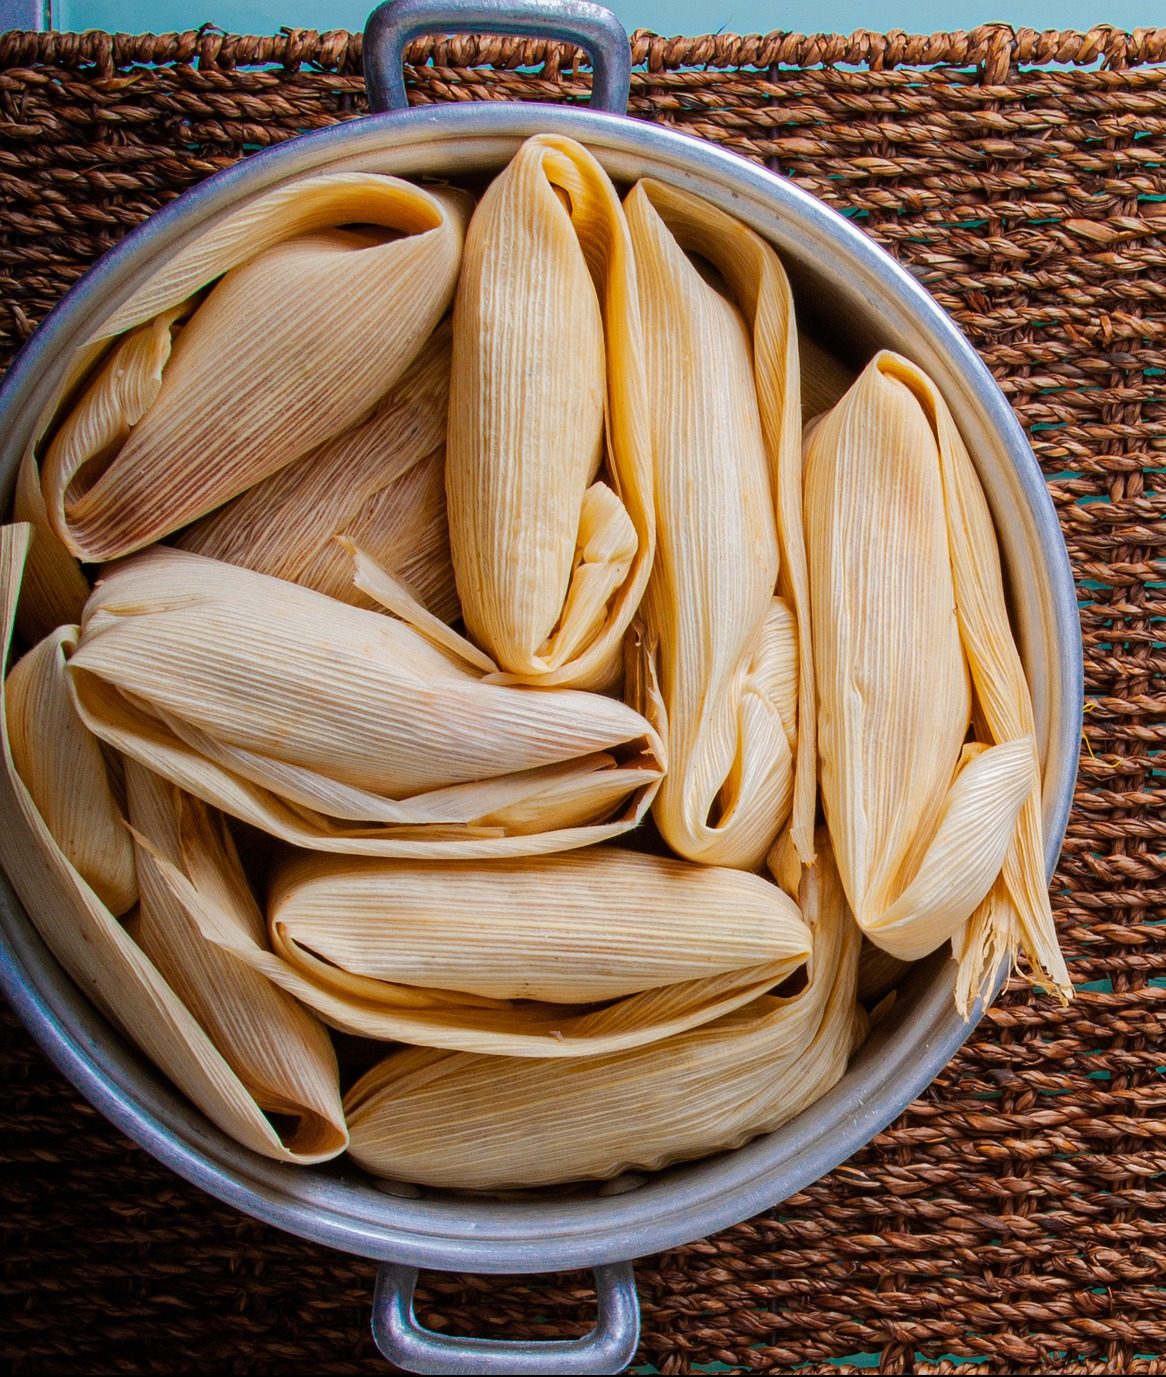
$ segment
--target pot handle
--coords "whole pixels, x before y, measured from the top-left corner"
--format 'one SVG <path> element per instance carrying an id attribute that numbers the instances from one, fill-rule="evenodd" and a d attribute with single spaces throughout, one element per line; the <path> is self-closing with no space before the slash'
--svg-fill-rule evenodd
<path id="1" fill-rule="evenodd" d="M 418 1269 L 387 1262 L 378 1271 L 371 1322 L 374 1341 L 384 1357 L 406 1372 L 471 1377 L 513 1374 L 517 1377 L 569 1377 L 573 1374 L 614 1374 L 624 1371 L 635 1354 L 639 1337 L 639 1308 L 632 1263 L 622 1262 L 594 1268 L 598 1305 L 596 1326 L 581 1339 L 548 1341 L 502 1341 L 444 1335 L 418 1325 L 414 1312 L 413 1299 Z"/>
<path id="2" fill-rule="evenodd" d="M 631 60 L 627 32 L 611 10 L 589 0 L 385 0 L 369 17 L 363 33 L 363 65 L 370 106 L 376 113 L 407 108 L 403 63 L 405 45 L 417 36 L 438 32 L 479 32 L 545 38 L 573 43 L 587 51 L 593 61 L 592 107 L 613 113 L 626 114 L 630 86 Z"/>

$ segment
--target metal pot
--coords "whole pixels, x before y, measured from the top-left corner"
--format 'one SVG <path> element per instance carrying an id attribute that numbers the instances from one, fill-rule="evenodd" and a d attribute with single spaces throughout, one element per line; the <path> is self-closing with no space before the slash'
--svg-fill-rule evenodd
<path id="1" fill-rule="evenodd" d="M 7 498 L 32 427 L 61 382 L 67 358 L 93 322 L 119 305 L 150 270 L 222 211 L 287 179 L 326 167 L 367 168 L 406 176 L 479 174 L 499 169 L 529 134 L 552 130 L 585 142 L 616 180 L 625 183 L 647 173 L 712 200 L 770 239 L 783 254 L 803 316 L 855 361 L 882 345 L 904 352 L 935 377 L 971 449 L 996 521 L 1016 629 L 1034 701 L 1044 775 L 1047 860 L 1051 873 L 1067 824 L 1081 724 L 1082 670 L 1076 603 L 1068 559 L 1042 475 L 1006 400 L 957 328 L 912 278 L 844 219 L 772 173 L 692 137 L 625 117 L 630 71 L 626 34 L 608 10 L 580 0 L 398 0 L 375 11 L 366 30 L 365 64 L 374 115 L 263 151 L 192 189 L 132 233 L 75 286 L 26 347 L 0 391 L 0 468 Z M 312 1241 L 383 1261 L 374 1302 L 374 1335 L 386 1357 L 414 1372 L 612 1372 L 629 1362 L 638 1338 L 638 1309 L 630 1258 L 676 1246 L 742 1220 L 791 1195 L 837 1165 L 891 1121 L 941 1070 L 972 1030 L 953 1007 L 954 964 L 940 952 L 913 970 L 891 1015 L 881 1022 L 835 1089 L 792 1123 L 737 1150 L 656 1173 L 646 1180 L 588 1187 L 568 1196 L 498 1201 L 433 1190 L 389 1195 L 349 1163 L 293 1171 L 251 1153 L 228 1139 L 179 1096 L 140 1052 L 126 1044 L 62 973 L 5 883 L 0 898 L 0 983 L 45 1052 L 88 1099 L 122 1131 L 189 1181 L 243 1211 Z M 481 30 L 559 38 L 587 48 L 595 63 L 595 87 L 590 109 L 477 102 L 407 110 L 401 64 L 405 42 L 424 32 Z M 596 1328 L 583 1340 L 535 1345 L 451 1338 L 418 1327 L 411 1302 L 418 1269 L 523 1273 L 594 1267 L 600 1308 Z"/>

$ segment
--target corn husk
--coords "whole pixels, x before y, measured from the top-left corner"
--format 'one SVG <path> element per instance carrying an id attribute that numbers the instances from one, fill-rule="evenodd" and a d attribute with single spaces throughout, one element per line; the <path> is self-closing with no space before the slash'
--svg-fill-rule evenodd
<path id="1" fill-rule="evenodd" d="M 348 606 L 289 582 L 162 546 L 120 565 L 99 582 L 85 610 L 80 643 L 68 667 L 81 717 L 96 735 L 191 794 L 282 839 L 312 849 L 379 855 L 466 858 L 560 850 L 612 837 L 632 827 L 645 810 L 660 774 L 660 746 L 646 720 L 622 702 L 573 690 L 529 690 L 483 681 L 482 673 L 396 618 Z M 554 817 L 550 831 L 528 809 L 536 796 Z"/>
<path id="2" fill-rule="evenodd" d="M 752 269 L 745 306 L 760 335 L 757 352 L 780 374 L 781 396 L 768 398 L 769 410 L 798 412 L 798 378 L 789 287 L 775 252 L 748 229 L 710 204 L 652 181 L 640 181 L 624 203 L 637 263 L 652 427 L 658 547 L 644 605 L 646 651 L 656 657 L 660 690 L 659 723 L 668 743 L 669 767 L 652 811 L 667 844 L 684 857 L 708 863 L 752 867 L 761 863 L 791 810 L 797 730 L 798 632 L 795 613 L 784 598 L 774 596 L 780 564 L 776 512 L 778 475 L 785 466 L 801 467 L 797 438 L 780 414 L 771 419 L 769 437 L 778 447 L 770 454 L 757 399 L 773 377 L 755 376 L 753 338 L 740 309 L 704 278 L 688 252 L 695 252 L 737 277 Z"/>
<path id="3" fill-rule="evenodd" d="M 468 634 L 508 676 L 534 683 L 606 688 L 618 679 L 622 663 L 621 641 L 642 594 L 654 551 L 651 479 L 634 269 L 623 215 L 613 186 L 593 156 L 571 139 L 547 135 L 530 138 L 484 194 L 470 225 L 456 299 L 446 480 L 452 555 Z"/>
<path id="4" fill-rule="evenodd" d="M 1043 873 L 1039 771 L 1030 698 L 1008 620 L 994 530 L 974 467 L 947 408 L 926 375 L 908 361 L 884 351 L 874 359 L 841 403 L 811 430 L 806 455 L 806 517 L 819 707 L 819 752 L 823 805 L 846 891 L 863 932 L 890 954 L 911 961 L 954 937 L 961 966 L 956 1002 L 965 1014 L 1003 957 L 1023 951 L 1039 981 L 1067 992 L 1069 977 L 1057 947 Z"/>
<path id="5" fill-rule="evenodd" d="M 264 1111 L 290 1117 L 295 1123 L 281 1135 L 289 1151 L 310 1160 L 325 1160 L 346 1148 L 348 1136 L 340 1101 L 338 1067 L 329 1035 L 320 1022 L 283 991 L 205 938 L 158 872 L 159 857 L 198 875 L 261 941 L 265 922 L 249 889 L 228 832 L 209 809 L 134 762 L 126 762 L 127 807 L 137 843 L 141 901 L 132 934 Z"/>
<path id="6" fill-rule="evenodd" d="M 39 471 L 31 445 L 26 451 L 18 469 L 13 505 L 13 521 L 30 526 L 31 536 L 17 614 L 17 629 L 27 645 L 39 642 L 59 627 L 79 623 L 84 604 L 89 594 L 89 585 L 77 562 L 62 543 L 49 522 L 40 486 Z"/>
<path id="7" fill-rule="evenodd" d="M 865 1028 L 854 998 L 860 938 L 824 844 L 815 866 L 804 874 L 800 898 L 813 943 L 804 989 L 790 996 L 764 995 L 715 1022 L 633 1051 L 560 1063 L 409 1048 L 395 1052 L 361 1078 L 345 1098 L 353 1158 L 371 1173 L 438 1186 L 493 1190 L 613 1176 L 629 1168 L 651 1169 L 738 1145 L 791 1119 L 837 1082 Z"/>
<path id="8" fill-rule="evenodd" d="M 48 517 L 61 540 L 78 558 L 102 562 L 138 549 L 213 509 L 357 422 L 400 376 L 449 307 L 457 272 L 468 199 L 452 191 L 430 191 L 376 173 L 322 175 L 279 190 L 209 230 L 114 317 L 123 330 L 87 387 L 62 419 L 44 458 L 42 484 Z M 220 273 L 225 273 L 202 302 L 193 295 Z"/>
<path id="9" fill-rule="evenodd" d="M 809 936 L 791 899 L 759 876 L 709 868 L 694 869 L 677 860 L 611 848 L 592 848 L 534 859 L 473 862 L 382 861 L 299 854 L 277 867 L 269 881 L 268 911 L 273 949 L 294 965 L 328 978 L 328 967 L 369 979 L 509 999 L 592 1004 L 645 990 L 785 959 L 791 971 L 809 955 Z"/>
<path id="10" fill-rule="evenodd" d="M 278 1160 L 307 1162 L 334 1155 L 344 1144 L 305 1154 L 289 1147 L 168 983 L 65 855 L 46 824 L 14 762 L 7 724 L 7 685 L 0 685 L 0 729 L 3 733 L 4 768 L 0 773 L 0 808 L 6 820 L 0 831 L 0 860 L 43 940 L 82 992 L 133 1040 L 213 1123 L 248 1148 Z M 0 528 L 0 621 L 5 655 L 10 645 L 22 570 L 31 534 L 27 525 Z"/>
<path id="11" fill-rule="evenodd" d="M 837 404 L 853 384 L 857 375 L 854 369 L 845 364 L 836 354 L 818 342 L 812 334 L 799 331 L 799 350 L 801 386 L 801 399 L 803 423 L 807 423 Z"/>
<path id="12" fill-rule="evenodd" d="M 133 847 L 124 819 L 118 780 L 112 777 L 101 743 L 80 723 L 66 679 L 66 662 L 78 643 L 79 628 L 66 625 L 49 634 L 14 666 L 7 678 L 5 707 L 7 731 L 13 762 L 45 824 L 65 856 L 112 914 L 122 914 L 132 907 L 138 896 Z"/>
<path id="13" fill-rule="evenodd" d="M 334 537 L 346 536 L 410 587 L 421 603 L 445 621 L 459 614 L 445 511 L 444 464 L 450 365 L 450 329 L 442 325 L 369 419 L 251 488 L 186 531 L 177 544 L 184 549 L 303 584 L 353 605 L 371 608 L 379 605 L 353 583 L 352 559 Z"/>
<path id="14" fill-rule="evenodd" d="M 899 960 L 864 937 L 859 960 L 857 993 L 859 1001 L 870 1008 L 898 986 L 911 969 L 910 963 Z"/>
<path id="15" fill-rule="evenodd" d="M 775 926 L 786 934 L 778 943 L 786 949 L 778 959 L 716 975 L 687 980 L 636 993 L 599 1006 L 499 999 L 447 989 L 435 990 L 346 971 L 288 940 L 286 931 L 272 930 L 274 951 L 198 880 L 161 860 L 158 871 L 206 937 L 296 997 L 334 1027 L 363 1037 L 518 1057 L 573 1059 L 639 1046 L 701 1024 L 750 1002 L 794 970 L 805 959 L 805 935 L 776 888 L 767 894 Z M 728 876 L 727 891 L 738 900 L 737 872 L 711 872 Z M 702 894 L 709 899 L 718 881 L 706 880 Z M 369 943 L 360 944 L 365 957 L 372 951 Z"/>

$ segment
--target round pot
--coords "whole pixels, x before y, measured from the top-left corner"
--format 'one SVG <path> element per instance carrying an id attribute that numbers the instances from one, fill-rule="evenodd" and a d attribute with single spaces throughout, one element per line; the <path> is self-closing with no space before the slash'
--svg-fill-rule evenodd
<path id="1" fill-rule="evenodd" d="M 0 391 L 0 476 L 6 501 L 35 421 L 59 386 L 70 352 L 156 265 L 223 212 L 287 179 L 327 167 L 449 177 L 495 172 L 530 134 L 555 131 L 584 142 L 619 183 L 647 174 L 700 194 L 750 225 L 777 246 L 789 271 L 803 320 L 856 361 L 881 346 L 904 352 L 930 373 L 943 393 L 971 450 L 995 519 L 1015 626 L 1034 703 L 1044 778 L 1044 818 L 1050 874 L 1063 838 L 1072 793 L 1081 723 L 1082 669 L 1076 602 L 1068 559 L 1040 470 L 1003 395 L 958 329 L 913 279 L 844 218 L 766 170 L 692 137 L 625 117 L 630 69 L 626 34 L 608 11 L 580 0 L 399 0 L 374 12 L 366 32 L 365 63 L 374 115 L 292 140 L 211 177 L 135 230 L 74 287 L 27 345 Z M 374 1333 L 383 1352 L 399 1365 L 418 1372 L 595 1372 L 620 1370 L 636 1349 L 638 1311 L 629 1259 L 688 1242 L 766 1209 L 832 1169 L 888 1124 L 941 1070 L 974 1027 L 954 1010 L 954 964 L 942 951 L 917 967 L 836 1088 L 790 1124 L 731 1152 L 651 1175 L 541 1198 L 498 1201 L 427 1189 L 392 1195 L 343 1159 L 324 1168 L 288 1169 L 237 1146 L 188 1104 L 135 1048 L 128 1046 L 59 969 L 5 881 L 0 897 L 0 983 L 41 1047 L 86 1097 L 122 1131 L 190 1182 L 253 1216 L 315 1242 L 384 1262 L 374 1305 Z M 405 42 L 421 33 L 458 30 L 521 33 L 573 41 L 590 50 L 596 68 L 595 98 L 586 109 L 507 103 L 475 103 L 406 109 L 401 60 Z M 549 1344 L 515 1344 L 447 1338 L 419 1328 L 412 1315 L 412 1287 L 420 1269 L 523 1273 L 595 1267 L 600 1312 L 595 1329 L 583 1340 Z"/>

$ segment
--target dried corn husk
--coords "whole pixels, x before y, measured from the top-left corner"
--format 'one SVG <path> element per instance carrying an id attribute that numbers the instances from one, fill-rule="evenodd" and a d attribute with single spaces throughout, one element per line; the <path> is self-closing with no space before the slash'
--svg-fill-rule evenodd
<path id="1" fill-rule="evenodd" d="M 613 186 L 593 156 L 571 139 L 545 135 L 529 139 L 485 193 L 470 224 L 456 299 L 446 480 L 453 562 L 467 630 L 505 673 L 528 682 L 605 688 L 617 679 L 622 663 L 621 640 L 640 599 L 653 556 L 651 480 L 634 269 L 623 215 Z"/>
<path id="2" fill-rule="evenodd" d="M 0 808 L 6 820 L 0 831 L 0 860 L 44 941 L 78 987 L 140 1047 L 193 1103 L 227 1134 L 258 1153 L 284 1161 L 317 1161 L 340 1150 L 342 1141 L 327 1150 L 300 1154 L 289 1147 L 160 973 L 70 862 L 47 827 L 14 763 L 7 725 L 7 686 L 0 684 L 0 729 L 3 733 L 4 768 L 0 773 Z M 32 531 L 25 525 L 0 528 L 0 620 L 5 654 L 10 644 L 23 564 Z"/>
<path id="3" fill-rule="evenodd" d="M 142 896 L 133 936 L 265 1112 L 292 1117 L 296 1124 L 281 1135 L 289 1152 L 318 1161 L 345 1149 L 348 1137 L 339 1097 L 339 1075 L 334 1051 L 326 1029 L 290 996 L 204 937 L 158 872 L 158 858 L 198 875 L 261 941 L 265 925 L 241 869 L 235 849 L 220 817 L 133 761 L 126 761 L 127 807 L 136 838 Z"/>
<path id="4" fill-rule="evenodd" d="M 782 396 L 768 399 L 769 407 L 798 409 L 798 378 L 789 287 L 774 250 L 741 224 L 698 198 L 641 180 L 624 203 L 637 264 L 653 439 L 657 550 L 644 605 L 646 651 L 656 657 L 660 689 L 660 724 L 668 743 L 669 767 L 652 810 L 662 836 L 679 855 L 707 863 L 752 867 L 761 863 L 790 811 L 793 796 L 798 684 L 798 625 L 789 603 L 775 595 L 779 564 L 775 485 L 781 466 L 801 467 L 795 435 L 779 416 L 769 427 L 779 451 L 769 454 L 759 409 L 752 340 L 740 310 L 704 278 L 687 251 L 698 251 L 714 265 L 747 263 L 760 279 L 743 303 L 760 330 L 762 317 L 778 338 L 758 341 L 781 374 Z"/>
<path id="5" fill-rule="evenodd" d="M 660 772 L 660 746 L 646 720 L 619 701 L 576 691 L 529 690 L 485 682 L 481 674 L 401 621 L 342 604 L 296 584 L 161 546 L 119 566 L 99 582 L 85 610 L 80 643 L 69 668 L 81 717 L 98 736 L 204 801 L 282 838 L 311 849 L 382 855 L 465 858 L 559 850 L 614 836 L 634 825 L 648 805 Z M 525 810 L 537 795 L 556 822 L 550 832 Z"/>
<path id="6" fill-rule="evenodd" d="M 1070 982 L 1055 939 L 1044 878 L 1039 802 L 1040 780 L 1030 699 L 1008 621 L 994 531 L 972 462 L 945 405 L 927 376 L 906 360 L 884 351 L 874 359 L 841 403 L 811 430 L 806 456 L 806 516 L 819 705 L 819 749 L 823 805 L 846 891 L 863 932 L 891 954 L 912 961 L 953 937 L 962 962 L 956 1001 L 965 1014 L 1002 957 L 1023 950 L 1040 982 L 1066 992 Z M 965 745 L 970 722 L 977 739 Z"/>
<path id="7" fill-rule="evenodd" d="M 26 644 L 39 642 L 58 627 L 78 623 L 89 592 L 89 585 L 77 562 L 61 542 L 48 520 L 40 487 L 39 472 L 31 445 L 24 455 L 18 471 L 13 506 L 13 521 L 28 525 L 32 533 L 17 612 L 17 627 Z"/>
<path id="8" fill-rule="evenodd" d="M 886 952 L 864 937 L 859 960 L 858 975 L 858 999 L 869 1008 L 898 986 L 911 969 L 910 963 L 902 961 Z"/>
<path id="9" fill-rule="evenodd" d="M 817 342 L 813 335 L 799 331 L 799 355 L 801 367 L 801 398 L 803 422 L 807 423 L 835 405 L 853 384 L 857 374 L 833 352 Z"/>
<path id="10" fill-rule="evenodd" d="M 142 547 L 210 510 L 356 423 L 399 377 L 448 308 L 457 273 L 468 198 L 451 191 L 430 191 L 376 173 L 316 176 L 273 194 L 212 228 L 114 318 L 127 325 L 86 390 L 72 405 L 47 449 L 42 476 L 46 513 L 64 544 L 80 558 L 102 562 Z M 201 304 L 191 296 L 225 269 L 225 274 Z M 147 301 L 155 308 L 142 320 L 135 319 Z"/>
<path id="11" fill-rule="evenodd" d="M 119 792 L 100 742 L 83 726 L 76 713 L 66 677 L 66 663 L 77 643 L 79 628 L 66 625 L 54 631 L 30 651 L 9 672 L 6 688 L 6 726 L 14 766 L 61 851 L 112 914 L 122 914 L 132 907 L 138 898 L 133 846 L 124 821 Z"/>
<path id="12" fill-rule="evenodd" d="M 341 1030 L 366 1037 L 520 1057 L 572 1059 L 638 1046 L 714 1019 L 753 1000 L 803 962 L 806 935 L 776 888 L 767 894 L 783 953 L 778 959 L 721 974 L 677 982 L 595 1006 L 497 999 L 450 989 L 434 990 L 349 972 L 286 940 L 286 932 L 274 931 L 274 952 L 193 876 L 189 877 L 162 861 L 158 870 L 206 938 L 250 965 Z M 718 878 L 704 880 L 700 894 L 722 912 L 730 905 L 723 896 L 715 899 Z M 734 901 L 740 900 L 737 872 L 710 872 L 711 877 L 728 877 L 724 885 Z"/>
<path id="13" fill-rule="evenodd" d="M 494 998 L 589 1004 L 662 986 L 786 959 L 792 969 L 809 955 L 809 936 L 793 902 L 774 885 L 754 875 L 686 865 L 678 860 L 604 847 L 533 859 L 453 862 L 363 860 L 299 854 L 277 867 L 269 881 L 268 911 L 273 950 L 304 971 L 316 968 L 322 981 L 338 970 L 372 980 L 459 991 Z"/>
<path id="14" fill-rule="evenodd" d="M 789 997 L 765 995 L 715 1022 L 636 1050 L 560 1063 L 410 1048 L 395 1052 L 365 1075 L 345 1097 L 353 1158 L 370 1172 L 431 1185 L 490 1190 L 612 1176 L 628 1168 L 650 1169 L 738 1145 L 789 1120 L 836 1083 L 865 1027 L 854 999 L 859 937 L 824 843 L 815 866 L 805 873 L 800 898 L 814 940 L 804 990 Z"/>
<path id="15" fill-rule="evenodd" d="M 177 543 L 181 548 L 300 583 L 356 606 L 375 607 L 377 602 L 354 585 L 352 559 L 333 537 L 346 535 L 379 563 L 395 572 L 440 619 L 453 620 L 458 612 L 445 511 L 444 462 L 450 367 L 450 329 L 442 324 L 369 419 L 280 470 L 190 528 Z"/>

